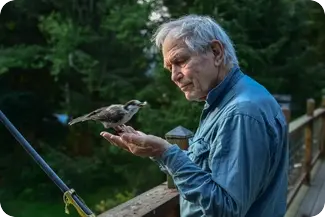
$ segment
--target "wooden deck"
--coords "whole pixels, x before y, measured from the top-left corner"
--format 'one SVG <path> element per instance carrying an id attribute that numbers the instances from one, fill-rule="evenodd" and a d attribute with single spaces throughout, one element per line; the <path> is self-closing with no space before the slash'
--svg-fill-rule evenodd
<path id="1" fill-rule="evenodd" d="M 322 211 L 324 207 L 325 201 L 325 159 L 320 159 L 316 164 L 313 170 L 311 175 L 312 177 L 311 181 L 310 186 L 302 185 L 294 200 L 289 208 L 285 217 L 310 217 L 318 215 Z"/>

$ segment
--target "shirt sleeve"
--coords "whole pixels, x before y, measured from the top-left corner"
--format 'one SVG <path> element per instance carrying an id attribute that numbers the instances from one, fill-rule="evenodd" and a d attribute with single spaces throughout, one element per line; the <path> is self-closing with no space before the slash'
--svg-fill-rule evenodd
<path id="1" fill-rule="evenodd" d="M 158 167 L 161 171 L 165 173 L 166 175 L 169 174 L 169 173 L 165 165 L 164 164 L 159 158 L 155 157 L 149 157 L 149 159 L 153 161 Z M 180 150 L 180 151 L 185 153 L 186 156 L 187 154 L 187 150 Z M 174 145 L 172 146 L 177 146 L 175 145 Z"/>
<path id="2" fill-rule="evenodd" d="M 249 208 L 258 196 L 267 177 L 270 165 L 269 141 L 270 137 L 268 133 L 266 125 L 247 115 L 235 115 L 225 119 L 218 127 L 215 138 L 210 146 L 209 161 L 209 166 L 212 172 L 206 172 L 190 160 L 188 156 L 180 149 L 175 145 L 168 149 L 159 160 L 172 176 L 181 196 L 186 200 L 200 205 L 204 214 L 207 216 L 219 217 L 223 216 L 232 217 L 243 217 Z"/>
<path id="3" fill-rule="evenodd" d="M 164 165 L 158 160 L 157 161 L 156 157 L 149 157 L 149 159 L 150 159 L 158 166 L 160 170 L 166 174 L 168 174 L 168 172 Z"/>

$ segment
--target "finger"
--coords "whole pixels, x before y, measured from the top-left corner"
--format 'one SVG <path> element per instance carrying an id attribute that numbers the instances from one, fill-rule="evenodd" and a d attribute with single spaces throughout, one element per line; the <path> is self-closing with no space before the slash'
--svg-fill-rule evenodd
<path id="1" fill-rule="evenodd" d="M 112 139 L 114 135 L 110 133 L 104 131 L 99 134 L 107 140 L 112 141 Z"/>
<path id="2" fill-rule="evenodd" d="M 146 135 L 133 134 L 129 133 L 126 133 L 121 136 L 123 140 L 127 141 L 128 143 L 132 143 L 143 146 L 145 145 L 146 137 Z"/>
<path id="3" fill-rule="evenodd" d="M 136 134 L 138 134 L 142 136 L 145 136 L 146 134 L 140 131 L 136 131 Z"/>
<path id="4" fill-rule="evenodd" d="M 138 133 L 134 128 L 130 126 L 124 125 L 124 127 L 125 133 L 129 133 L 138 134 Z"/>
<path id="5" fill-rule="evenodd" d="M 127 145 L 127 142 L 122 140 L 123 139 L 119 136 L 114 135 L 107 132 L 101 132 L 100 135 L 110 142 L 117 146 L 118 146 L 126 150 L 130 150 L 129 149 Z"/>

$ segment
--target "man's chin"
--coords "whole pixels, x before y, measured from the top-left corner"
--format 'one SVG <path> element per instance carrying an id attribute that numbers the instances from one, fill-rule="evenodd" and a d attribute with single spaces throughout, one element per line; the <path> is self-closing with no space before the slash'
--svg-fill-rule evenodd
<path id="1" fill-rule="evenodd" d="M 185 93 L 185 97 L 188 101 L 199 102 L 205 101 L 206 97 L 200 97 L 196 95 Z"/>

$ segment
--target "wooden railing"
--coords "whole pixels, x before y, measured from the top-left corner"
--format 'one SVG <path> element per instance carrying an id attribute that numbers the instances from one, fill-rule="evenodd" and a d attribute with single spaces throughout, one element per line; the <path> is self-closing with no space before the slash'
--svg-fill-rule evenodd
<path id="1" fill-rule="evenodd" d="M 306 114 L 290 122 L 290 115 L 290 110 L 286 107 L 282 108 L 287 120 L 290 124 L 289 125 L 290 142 L 289 143 L 290 154 L 289 175 L 289 183 L 287 201 L 287 206 L 289 206 L 302 184 L 310 185 L 310 173 L 317 160 L 324 155 L 325 145 L 325 94 L 321 102 L 321 106 L 315 110 L 315 99 L 307 99 Z M 179 208 L 178 193 L 171 178 L 167 175 L 167 181 L 139 195 L 134 198 L 111 209 L 99 215 L 99 217 L 180 217 Z M 188 147 L 188 139 L 193 135 L 191 131 L 179 126 L 166 134 L 166 139 L 172 143 L 179 145 L 180 148 L 185 149 Z"/>
<path id="2" fill-rule="evenodd" d="M 289 179 L 289 186 L 287 200 L 287 206 L 289 207 L 295 196 L 302 184 L 310 185 L 310 174 L 313 167 L 318 159 L 322 156 L 324 156 L 325 138 L 325 96 L 323 96 L 320 108 L 315 109 L 315 99 L 308 99 L 306 107 L 306 114 L 298 118 L 291 122 L 289 126 L 290 140 L 289 146 L 290 148 Z"/>

